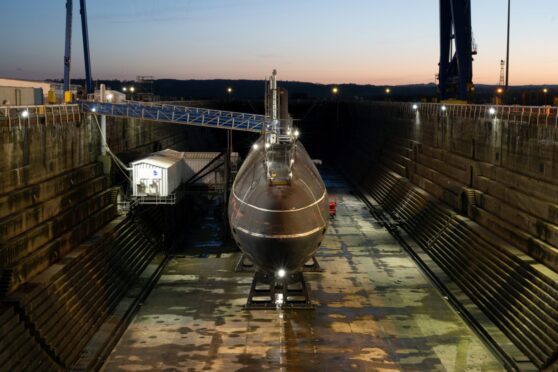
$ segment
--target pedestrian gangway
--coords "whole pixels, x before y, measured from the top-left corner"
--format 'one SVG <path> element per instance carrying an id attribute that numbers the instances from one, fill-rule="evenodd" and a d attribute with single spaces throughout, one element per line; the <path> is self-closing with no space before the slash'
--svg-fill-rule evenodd
<path id="1" fill-rule="evenodd" d="M 89 101 L 78 101 L 82 113 L 90 113 L 115 117 L 129 118 L 198 126 L 253 132 L 262 132 L 265 126 L 266 119 L 264 115 L 252 114 L 175 105 L 171 105 L 136 102 L 112 103 Z"/>

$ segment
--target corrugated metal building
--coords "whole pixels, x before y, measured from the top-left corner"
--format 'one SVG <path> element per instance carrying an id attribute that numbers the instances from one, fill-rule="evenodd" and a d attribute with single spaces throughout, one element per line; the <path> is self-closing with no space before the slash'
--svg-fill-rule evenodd
<path id="1" fill-rule="evenodd" d="M 186 164 L 186 175 L 185 179 L 187 180 L 204 168 L 207 164 L 217 157 L 221 153 L 217 152 L 185 152 L 184 157 Z M 196 182 L 196 184 L 213 185 L 219 185 L 224 183 L 224 170 L 221 168 L 216 171 L 211 172 Z M 239 160 L 239 155 L 234 151 L 231 155 L 231 166 L 233 169 L 237 168 Z M 220 160 L 215 165 L 221 164 L 224 162 Z"/>

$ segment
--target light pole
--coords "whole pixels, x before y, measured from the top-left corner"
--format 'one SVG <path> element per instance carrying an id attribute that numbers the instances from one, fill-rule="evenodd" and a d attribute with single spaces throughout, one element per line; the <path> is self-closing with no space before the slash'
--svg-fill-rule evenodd
<path id="1" fill-rule="evenodd" d="M 339 88 L 335 86 L 335 87 L 332 88 L 331 91 L 336 101 L 336 128 L 338 131 L 339 127 L 339 101 L 338 96 L 339 92 Z"/>
<path id="2" fill-rule="evenodd" d="M 131 96 L 130 100 L 132 100 L 133 102 L 134 97 L 133 99 L 134 90 L 135 92 L 135 87 L 133 86 L 129 88 L 130 92 L 131 92 Z"/>
<path id="3" fill-rule="evenodd" d="M 499 86 L 496 90 L 496 95 L 494 100 L 496 105 L 502 105 L 503 103 L 503 96 L 505 91 L 504 88 L 500 87 Z"/>
<path id="4" fill-rule="evenodd" d="M 510 49 L 510 24 L 511 4 L 511 0 L 508 0 L 507 24 L 507 37 L 506 58 L 506 68 L 505 87 L 505 91 L 506 101 L 508 97 L 509 81 L 509 71 Z"/>

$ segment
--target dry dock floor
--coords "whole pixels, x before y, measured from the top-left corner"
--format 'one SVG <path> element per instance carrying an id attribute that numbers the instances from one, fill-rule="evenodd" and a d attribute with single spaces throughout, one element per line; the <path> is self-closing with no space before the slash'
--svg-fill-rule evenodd
<path id="1" fill-rule="evenodd" d="M 316 306 L 315 310 L 243 311 L 252 275 L 233 271 L 240 254 L 234 253 L 211 255 L 207 257 L 187 256 L 172 258 L 157 284 L 103 367 L 103 371 L 306 371 L 500 371 L 500 365 L 445 300 L 429 282 L 390 234 L 376 223 L 361 200 L 350 193 L 350 187 L 333 173 L 325 177 L 329 192 L 337 201 L 337 216 L 332 222 L 317 258 L 325 272 L 306 274 Z"/>

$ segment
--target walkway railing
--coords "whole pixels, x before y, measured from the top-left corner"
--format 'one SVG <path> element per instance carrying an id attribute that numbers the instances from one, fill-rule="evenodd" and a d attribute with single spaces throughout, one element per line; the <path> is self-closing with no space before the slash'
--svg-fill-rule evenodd
<path id="1" fill-rule="evenodd" d="M 423 115 L 460 118 L 464 118 L 476 120 L 491 120 L 496 119 L 527 124 L 542 125 L 553 125 L 558 126 L 558 107 L 549 106 L 489 105 L 461 104 L 427 103 L 401 103 L 377 102 L 380 104 L 394 106 L 408 114 L 419 113 Z"/>
<path id="2" fill-rule="evenodd" d="M 251 114 L 181 106 L 131 102 L 119 104 L 84 101 L 77 104 L 63 105 L 7 106 L 0 106 L 0 122 L 6 121 L 11 125 L 24 125 L 40 121 L 48 124 L 73 123 L 80 122 L 82 113 L 94 113 L 109 116 L 147 120 L 208 127 L 238 130 L 261 133 L 264 128 L 266 120 L 264 115 Z M 558 126 L 558 107 L 548 106 L 526 106 L 476 105 L 410 102 L 372 102 L 371 105 L 386 106 L 398 112 L 409 114 L 418 113 L 422 115 L 473 119 L 474 120 L 489 120 L 496 119 L 537 125 L 553 125 Z"/>
<path id="3" fill-rule="evenodd" d="M 39 122 L 43 122 L 47 124 L 53 124 L 76 123 L 81 121 L 81 111 L 79 105 L 75 104 L 70 105 L 44 105 L 22 106 L 0 106 L 0 122 L 7 121 L 9 125 L 24 125 Z"/>
<path id="4" fill-rule="evenodd" d="M 149 120 L 162 122 L 218 128 L 255 132 L 260 132 L 264 129 L 265 115 L 260 115 L 234 112 L 190 107 L 171 105 L 160 105 L 156 104 L 135 102 L 119 103 L 104 103 L 89 101 L 81 101 L 79 104 L 83 113 L 92 113 L 114 117 L 133 118 L 144 120 Z"/>

